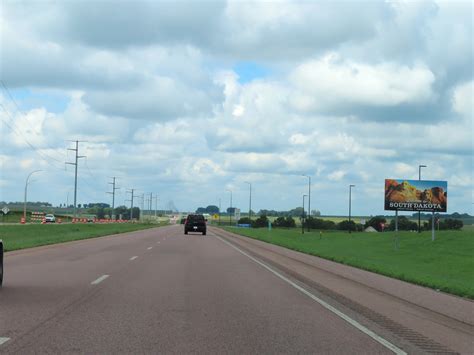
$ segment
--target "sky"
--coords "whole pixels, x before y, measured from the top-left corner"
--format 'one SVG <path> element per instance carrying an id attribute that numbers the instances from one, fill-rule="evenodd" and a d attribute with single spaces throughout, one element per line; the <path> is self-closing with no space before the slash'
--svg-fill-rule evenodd
<path id="1" fill-rule="evenodd" d="M 356 186 L 352 190 L 352 214 L 364 216 L 384 213 L 384 179 L 418 179 L 418 165 L 423 164 L 422 179 L 449 181 L 448 212 L 473 212 L 473 5 L 471 1 L 141 1 L 4 1 L 0 5 L 0 201 L 22 201 L 26 179 L 30 171 L 41 170 L 30 178 L 28 201 L 48 201 L 56 205 L 73 202 L 74 166 L 64 163 L 74 161 L 74 141 L 79 139 L 79 154 L 77 203 L 111 202 L 111 176 L 117 180 L 116 205 L 129 204 L 127 190 L 134 188 L 137 194 L 158 194 L 158 208 L 176 207 L 179 211 L 192 211 L 201 206 L 220 205 L 223 210 L 229 207 L 231 191 L 233 206 L 248 211 L 249 181 L 252 185 L 252 209 L 290 210 L 301 205 L 311 175 L 311 208 L 325 215 L 346 215 L 350 183 Z"/>

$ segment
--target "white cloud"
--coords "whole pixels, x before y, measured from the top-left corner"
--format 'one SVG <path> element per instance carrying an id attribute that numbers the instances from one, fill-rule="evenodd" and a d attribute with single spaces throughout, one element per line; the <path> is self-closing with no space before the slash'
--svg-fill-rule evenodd
<path id="1" fill-rule="evenodd" d="M 453 107 L 455 111 L 464 117 L 471 120 L 472 124 L 473 113 L 474 97 L 474 83 L 471 79 L 471 81 L 460 85 L 455 89 L 453 97 Z"/>
<path id="2" fill-rule="evenodd" d="M 377 106 L 394 106 L 407 103 L 428 102 L 433 96 L 433 92 L 431 87 L 434 82 L 434 74 L 423 65 L 417 65 L 413 67 L 402 66 L 392 63 L 384 63 L 376 65 L 370 65 L 341 59 L 337 54 L 331 53 L 318 60 L 309 61 L 298 66 L 290 76 L 293 84 L 300 92 L 295 99 L 296 106 L 303 110 L 311 109 L 316 110 L 339 105 L 352 105 Z"/>
<path id="3" fill-rule="evenodd" d="M 331 181 L 340 181 L 344 178 L 347 173 L 345 171 L 337 170 L 339 171 L 335 171 L 328 175 L 328 179 Z"/>

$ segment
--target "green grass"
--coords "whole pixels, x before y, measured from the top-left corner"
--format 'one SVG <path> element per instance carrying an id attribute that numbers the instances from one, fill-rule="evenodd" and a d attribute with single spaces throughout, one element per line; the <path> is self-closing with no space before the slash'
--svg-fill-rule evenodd
<path id="1" fill-rule="evenodd" d="M 150 228 L 158 226 L 157 224 L 132 224 L 126 223 L 124 224 L 68 224 L 56 225 L 52 224 L 40 225 L 6 225 L 0 226 L 0 239 L 3 239 L 5 250 L 10 251 L 70 241 L 93 238 L 108 235 L 123 233 Z"/>
<path id="2" fill-rule="evenodd" d="M 468 298 L 474 299 L 474 234 L 471 230 L 437 232 L 435 241 L 431 242 L 431 232 L 414 233 L 410 232 L 399 232 L 399 247 L 395 248 L 395 232 L 375 233 L 354 233 L 350 235 L 344 232 L 323 232 L 321 240 L 319 231 L 302 234 L 300 229 L 257 229 L 226 228 L 226 230 L 302 252 L 392 277 Z"/>

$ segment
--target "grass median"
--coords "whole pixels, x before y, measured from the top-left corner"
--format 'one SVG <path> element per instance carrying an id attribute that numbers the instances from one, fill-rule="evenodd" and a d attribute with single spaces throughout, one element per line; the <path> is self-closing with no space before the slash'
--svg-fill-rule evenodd
<path id="1" fill-rule="evenodd" d="M 26 225 L 0 225 L 0 239 L 3 239 L 5 250 L 9 251 L 59 243 L 70 241 L 93 238 L 109 235 L 129 232 L 151 228 L 159 226 L 158 224 L 139 224 L 126 223 L 122 224 L 66 224 Z"/>
<path id="2" fill-rule="evenodd" d="M 354 233 L 350 234 L 346 232 L 323 232 L 321 237 L 319 231 L 301 233 L 301 229 L 252 229 L 225 227 L 228 231 L 334 261 L 374 272 L 420 285 L 426 286 L 463 297 L 474 299 L 474 236 L 471 229 L 459 231 L 441 231 L 436 233 L 436 240 L 431 242 L 431 232 L 416 233 L 412 232 L 399 232 L 397 246 L 395 232 L 375 233 Z"/>

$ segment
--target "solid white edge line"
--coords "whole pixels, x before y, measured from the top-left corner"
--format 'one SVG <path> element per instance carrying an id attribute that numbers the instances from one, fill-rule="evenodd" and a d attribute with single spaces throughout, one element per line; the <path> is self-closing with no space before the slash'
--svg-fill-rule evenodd
<path id="1" fill-rule="evenodd" d="M 129 259 L 131 261 L 132 261 L 138 258 L 138 256 L 134 256 Z"/>
<path id="2" fill-rule="evenodd" d="M 345 314 L 324 301 L 298 285 L 286 277 L 277 272 L 267 265 L 258 260 L 245 252 L 234 245 L 218 236 L 215 237 L 219 239 L 250 259 L 266 269 L 295 288 L 315 301 L 325 308 L 332 312 L 353 326 L 373 339 L 398 355 L 408 355 L 404 351 L 380 336 Z"/>
<path id="3" fill-rule="evenodd" d="M 91 282 L 91 285 L 96 285 L 103 281 L 109 277 L 109 275 L 105 275 L 105 274 L 101 276 L 97 279 Z"/>
<path id="4" fill-rule="evenodd" d="M 1 345 L 5 343 L 11 339 L 7 337 L 0 337 L 0 345 Z"/>

